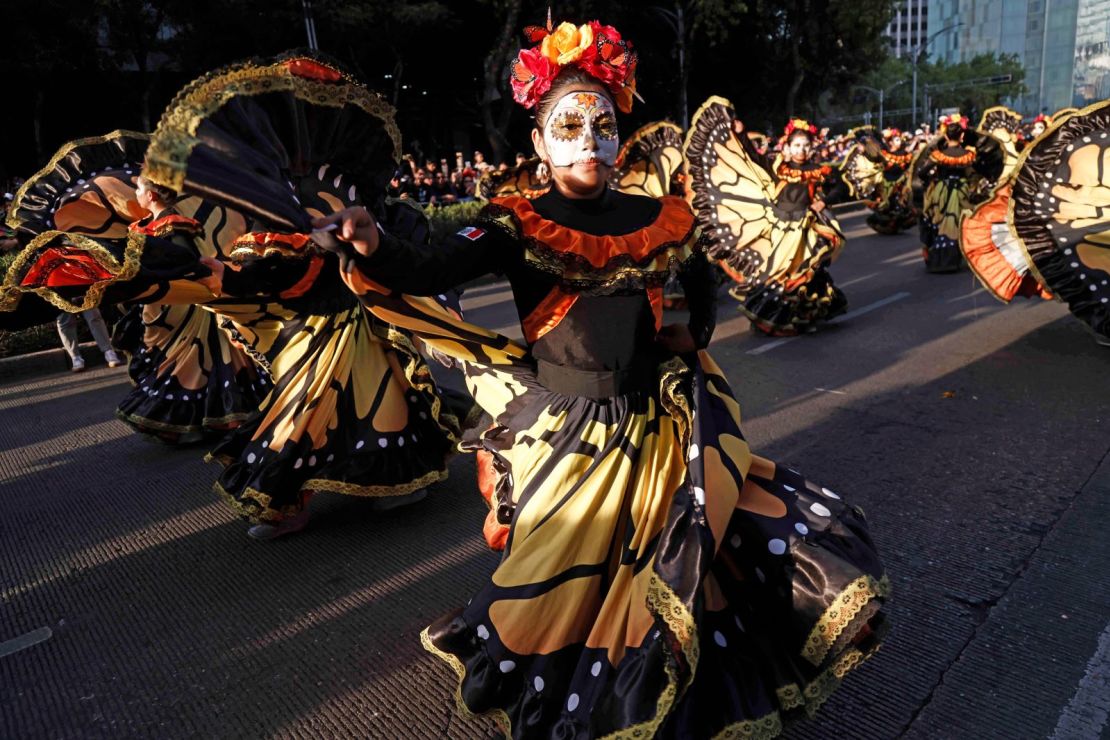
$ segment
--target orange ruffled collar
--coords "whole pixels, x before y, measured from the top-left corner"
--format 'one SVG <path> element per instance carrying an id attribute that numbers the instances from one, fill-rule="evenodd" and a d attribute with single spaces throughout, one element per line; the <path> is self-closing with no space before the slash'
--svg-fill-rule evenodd
<path id="1" fill-rule="evenodd" d="M 784 162 L 780 164 L 777 173 L 780 178 L 789 182 L 819 183 L 828 178 L 832 171 L 830 167 L 826 165 L 821 165 L 814 168 L 804 169 L 796 167 Z"/>
<path id="2" fill-rule="evenodd" d="M 598 236 L 571 229 L 544 218 L 535 211 L 531 201 L 518 195 L 494 199 L 492 203 L 512 211 L 519 225 L 521 235 L 533 244 L 537 243 L 559 254 L 563 260 L 574 263 L 580 269 L 599 272 L 607 272 L 619 267 L 648 264 L 662 250 L 686 245 L 692 237 L 695 227 L 694 215 L 685 200 L 677 196 L 665 196 L 659 199 L 662 205 L 660 212 L 654 222 L 629 234 Z"/>
<path id="3" fill-rule="evenodd" d="M 965 154 L 955 157 L 945 154 L 938 150 L 931 153 L 931 159 L 942 165 L 957 167 L 970 165 L 975 159 L 975 151 L 970 148 L 966 150 Z"/>
<path id="4" fill-rule="evenodd" d="M 909 164 L 913 156 L 912 153 L 900 152 L 892 152 L 884 149 L 880 151 L 885 161 L 893 165 L 904 167 Z"/>

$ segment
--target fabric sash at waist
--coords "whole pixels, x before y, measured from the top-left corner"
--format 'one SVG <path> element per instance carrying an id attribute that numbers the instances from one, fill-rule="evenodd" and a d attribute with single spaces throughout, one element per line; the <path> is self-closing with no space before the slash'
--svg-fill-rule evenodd
<path id="1" fill-rule="evenodd" d="M 585 397 L 598 400 L 644 391 L 650 391 L 654 386 L 656 375 L 656 367 L 650 363 L 644 363 L 630 368 L 612 371 L 593 371 L 559 365 L 537 358 L 537 380 L 547 389 L 563 395 Z"/>

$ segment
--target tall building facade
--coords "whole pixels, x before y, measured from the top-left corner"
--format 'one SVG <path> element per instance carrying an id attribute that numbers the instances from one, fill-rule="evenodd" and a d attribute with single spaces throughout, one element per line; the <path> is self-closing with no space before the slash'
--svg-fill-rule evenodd
<path id="1" fill-rule="evenodd" d="M 890 44 L 892 54 L 897 57 L 910 56 L 915 48 L 923 44 L 928 37 L 928 6 L 929 0 L 902 0 L 897 9 L 887 29 L 886 34 Z"/>
<path id="2" fill-rule="evenodd" d="M 1110 0 L 1080 0 L 1077 16 L 1077 30 L 1075 44 L 1075 62 L 1073 72 L 1073 105 L 1079 107 L 1110 98 Z"/>
<path id="3" fill-rule="evenodd" d="M 1025 71 L 1026 96 L 1009 102 L 1028 116 L 1110 97 L 1110 0 L 930 0 L 928 7 L 928 27 L 940 32 L 929 46 L 929 58 L 954 63 L 968 60 L 981 53 L 1013 54 L 1020 60 Z"/>

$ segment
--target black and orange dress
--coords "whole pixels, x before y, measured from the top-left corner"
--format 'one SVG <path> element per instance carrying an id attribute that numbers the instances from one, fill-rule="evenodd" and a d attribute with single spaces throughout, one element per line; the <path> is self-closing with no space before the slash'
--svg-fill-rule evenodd
<path id="1" fill-rule="evenodd" d="M 116 416 L 136 430 L 173 444 L 219 435 L 242 422 L 257 409 L 266 391 L 268 378 L 218 325 L 216 317 L 197 306 L 148 303 L 134 306 L 114 330 L 113 342 L 130 355 L 129 374 L 133 387 L 117 407 Z M 129 243 L 148 236 L 167 241 L 184 261 L 217 254 L 218 227 L 209 234 L 199 222 L 173 209 L 154 217 L 137 204 L 136 181 L 150 137 L 146 134 L 120 130 L 101 136 L 85 138 L 63 145 L 45 166 L 18 190 L 6 218 L 25 242 L 38 240 L 49 231 L 99 239 L 109 246 L 107 253 L 127 256 Z M 43 278 L 14 264 L 9 282 L 13 294 Z M 76 310 L 46 284 L 28 298 L 49 301 L 62 310 Z M 64 255 L 56 249 L 39 262 L 39 272 L 59 262 Z M 200 205 L 196 199 L 185 199 L 180 208 L 194 214 Z M 68 280 L 81 281 L 81 276 L 65 276 L 61 270 L 52 278 L 61 286 Z M 21 313 L 37 303 L 23 300 Z M 31 249 L 22 258 L 37 254 Z"/>
<path id="2" fill-rule="evenodd" d="M 736 137 L 732 128 L 735 112 L 727 100 L 715 96 L 708 99 L 696 112 L 685 142 L 691 199 L 700 225 L 711 242 L 710 255 L 736 283 L 730 290 L 755 329 L 768 334 L 791 334 L 810 330 L 844 312 L 848 303 L 842 291 L 835 286 L 827 267 L 838 257 L 846 238 L 828 209 L 816 212 L 811 208 L 832 173 L 831 167 L 811 161 L 798 165 L 758 154 L 748 137 Z"/>
<path id="3" fill-rule="evenodd" d="M 920 177 L 927 183 L 920 221 L 920 236 L 923 246 L 923 255 L 928 272 L 942 273 L 959 271 L 962 261 L 960 247 L 960 223 L 963 211 L 970 206 L 970 183 L 974 174 L 973 165 L 976 159 L 975 148 L 958 145 L 945 144 L 928 152 L 928 159 L 920 168 Z"/>
<path id="4" fill-rule="evenodd" d="M 893 151 L 883 146 L 879 148 L 879 165 L 883 170 L 876 191 L 868 203 L 873 212 L 867 216 L 867 224 L 876 232 L 882 234 L 896 234 L 911 228 L 918 223 L 918 217 L 912 203 L 912 192 L 909 180 L 909 167 L 913 158 L 913 154 L 904 150 Z"/>
<path id="5" fill-rule="evenodd" d="M 227 326 L 234 339 L 272 381 L 256 413 L 219 442 L 209 457 L 225 465 L 214 487 L 240 513 L 254 522 L 275 521 L 300 513 L 313 493 L 335 493 L 364 498 L 404 497 L 444 478 L 460 432 L 457 417 L 444 406 L 426 363 L 408 335 L 368 314 L 339 278 L 336 254 L 312 253 L 285 260 L 279 253 L 309 243 L 306 234 L 279 233 L 261 219 L 291 212 L 307 226 L 312 218 L 365 202 L 377 208 L 383 224 L 410 236 L 418 227 L 410 208 L 379 203 L 399 151 L 400 138 L 389 105 L 324 58 L 293 52 L 271 60 L 251 60 L 209 73 L 187 85 L 174 99 L 139 156 L 145 177 L 181 195 L 175 207 L 203 225 L 215 259 L 226 265 L 222 284 L 188 244 L 134 228 L 121 239 L 64 230 L 61 223 L 31 239 L 5 277 L 5 286 L 44 297 L 65 310 L 77 311 L 105 303 L 203 306 Z M 193 181 L 210 177 L 194 190 Z M 122 174 L 138 175 L 136 166 Z"/>
<path id="6" fill-rule="evenodd" d="M 844 676 L 877 648 L 884 625 L 881 608 L 889 587 L 862 513 L 832 491 L 751 452 L 741 430 L 739 406 L 723 373 L 704 350 L 714 326 L 712 276 L 694 216 L 680 197 L 653 199 L 607 190 L 595 200 L 568 199 L 554 190 L 534 200 L 512 197 L 492 201 L 475 225 L 431 248 L 386 235 L 368 258 L 339 243 L 345 280 L 374 316 L 414 331 L 429 345 L 460 360 L 473 397 L 491 417 L 477 444 L 493 457 L 493 516 L 508 529 L 496 540 L 504 555 L 490 581 L 470 602 L 438 619 L 422 635 L 424 646 L 458 673 L 460 712 L 492 713 L 512 737 L 772 736 L 787 718 L 816 710 Z M 510 282 L 525 338 L 525 345 L 453 317 L 425 297 L 486 272 L 503 273 Z M 687 289 L 697 352 L 677 355 L 657 344 L 663 283 L 676 272 Z"/>
<path id="7" fill-rule="evenodd" d="M 256 364 L 238 342 L 233 340 L 231 322 L 201 305 L 145 303 L 133 306 L 113 331 L 113 342 L 130 355 L 128 372 L 133 388 L 117 407 L 116 416 L 136 430 L 169 443 L 186 443 L 221 435 L 238 426 L 258 410 L 269 388 L 269 376 L 262 366 Z M 204 252 L 203 228 L 197 220 L 170 212 L 140 220 L 130 227 L 148 236 L 164 238 L 184 246 L 198 245 L 198 253 Z"/>

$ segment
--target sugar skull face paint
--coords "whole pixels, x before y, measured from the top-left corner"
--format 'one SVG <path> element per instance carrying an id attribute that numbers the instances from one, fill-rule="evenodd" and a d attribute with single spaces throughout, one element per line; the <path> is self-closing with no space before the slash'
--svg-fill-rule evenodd
<path id="1" fill-rule="evenodd" d="M 784 148 L 788 158 L 795 163 L 804 163 L 808 158 L 811 152 L 812 146 L 809 135 L 793 135 Z"/>
<path id="2" fill-rule="evenodd" d="M 614 165 L 619 147 L 615 110 L 611 101 L 603 95 L 588 90 L 568 93 L 557 102 L 550 115 L 543 131 L 544 144 L 552 165 L 556 167 L 570 167 L 577 163 L 596 161 L 610 167 Z"/>

